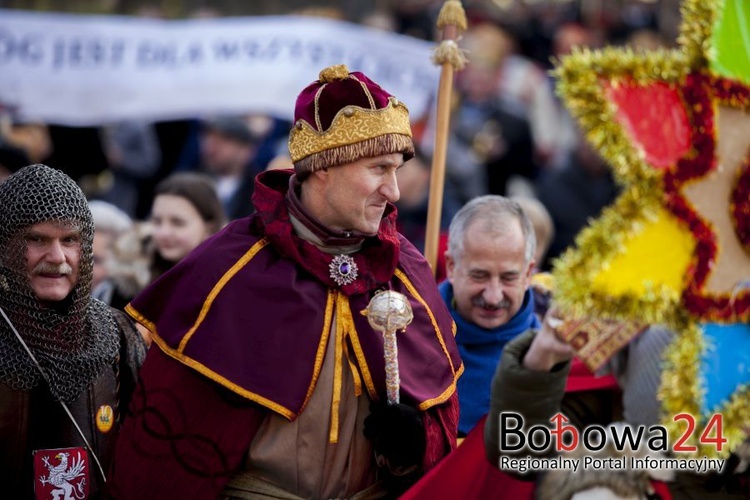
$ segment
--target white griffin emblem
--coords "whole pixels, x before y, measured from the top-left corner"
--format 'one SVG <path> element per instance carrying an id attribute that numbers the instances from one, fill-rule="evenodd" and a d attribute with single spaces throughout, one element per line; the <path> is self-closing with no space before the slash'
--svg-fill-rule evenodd
<path id="1" fill-rule="evenodd" d="M 43 457 L 43 461 L 49 472 L 48 477 L 40 476 L 39 480 L 43 484 L 50 484 L 57 489 L 51 490 L 52 500 L 70 500 L 83 499 L 85 495 L 84 489 L 85 483 L 85 479 L 81 480 L 75 488 L 70 482 L 84 475 L 85 464 L 79 451 L 76 458 L 72 459 L 70 467 L 68 467 L 68 458 L 70 454 L 66 452 L 61 452 L 54 457 L 60 460 L 59 464 L 54 466 L 50 463 L 47 457 Z"/>

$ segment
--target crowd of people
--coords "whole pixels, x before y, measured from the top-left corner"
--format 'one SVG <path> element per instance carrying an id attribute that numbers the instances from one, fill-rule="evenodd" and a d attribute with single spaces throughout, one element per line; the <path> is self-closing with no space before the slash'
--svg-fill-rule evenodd
<path id="1" fill-rule="evenodd" d="M 551 58 L 564 56 L 576 46 L 595 48 L 612 42 L 642 46 L 657 39 L 658 18 L 651 5 L 629 5 L 620 9 L 603 9 L 595 16 L 574 3 L 532 6 L 516 5 L 508 12 L 478 4 L 466 6 L 471 26 L 460 42 L 471 63 L 457 75 L 447 166 L 447 175 L 442 226 L 444 231 L 459 208 L 474 197 L 489 194 L 529 196 L 540 199 L 553 217 L 556 231 L 549 253 L 537 267 L 549 270 L 551 261 L 570 243 L 573 235 L 615 197 L 618 191 L 607 169 L 602 167 L 601 160 L 588 152 L 572 120 L 554 94 L 554 82 L 547 72 Z M 287 119 L 256 114 L 207 116 L 153 123 L 131 120 L 105 124 L 99 127 L 74 127 L 16 121 L 13 110 L 0 104 L 0 177 L 25 165 L 44 161 L 68 173 L 83 189 L 88 198 L 109 202 L 137 221 L 150 218 L 157 184 L 175 172 L 203 172 L 213 179 L 228 221 L 249 215 L 255 176 L 266 169 L 292 167 L 285 145 L 291 124 Z M 379 29 L 385 29 L 430 40 L 435 38 L 434 21 L 440 2 L 405 2 L 390 8 L 361 14 L 355 21 Z M 424 216 L 420 209 L 429 175 L 408 172 L 400 224 L 409 239 L 422 249 Z M 431 119 L 412 116 L 418 155 L 429 167 L 433 136 Z M 299 13 L 344 18 L 344 14 L 333 9 L 307 9 Z M 136 14 L 151 17 L 165 14 L 143 9 Z"/>
<path id="2" fill-rule="evenodd" d="M 522 53 L 522 41 L 491 17 L 475 18 L 463 40 L 470 62 L 457 77 L 449 138 L 441 259 L 433 271 L 422 256 L 430 175 L 431 123 L 415 125 L 405 105 L 366 75 L 339 65 L 328 67 L 299 94 L 292 122 L 265 116 L 224 116 L 167 123 L 122 122 L 86 132 L 26 123 L 3 124 L 0 146 L 0 474 L 14 499 L 45 495 L 128 498 L 397 498 L 456 449 L 458 439 L 484 428 L 488 460 L 498 465 L 498 413 L 523 412 L 529 422 L 544 423 L 561 408 L 580 425 L 624 420 L 635 426 L 657 422 L 659 360 L 673 333 L 654 324 L 607 366 L 613 377 L 590 374 L 557 334 L 559 323 L 543 273 L 585 224 L 619 193 L 603 160 L 585 142 L 555 96 L 543 65 Z M 372 304 L 387 291 L 408 307 L 410 319 L 393 352 L 372 319 Z M 66 168 L 74 159 L 55 151 L 55 140 L 70 133 L 95 139 L 104 168 Z M 744 498 L 747 483 L 702 481 L 685 475 L 671 489 L 675 498 L 714 493 L 724 498 Z M 561 56 L 576 45 L 597 46 L 597 34 L 581 25 L 564 24 L 550 40 L 550 50 Z M 396 357 L 399 399 L 389 399 Z M 635 497 L 656 494 L 647 479 Z M 539 488 L 563 491 L 553 476 Z M 596 484 L 617 493 L 616 480 Z M 354 128 L 346 120 L 352 117 L 367 125 Z M 576 387 L 574 375 L 588 381 Z"/>

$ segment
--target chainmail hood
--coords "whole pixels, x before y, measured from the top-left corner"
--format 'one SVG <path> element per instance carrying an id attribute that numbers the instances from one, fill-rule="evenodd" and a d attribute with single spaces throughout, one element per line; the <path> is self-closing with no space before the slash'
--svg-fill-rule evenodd
<path id="1" fill-rule="evenodd" d="M 94 223 L 85 196 L 73 180 L 60 171 L 38 164 L 23 168 L 0 184 L 0 305 L 11 320 L 50 378 L 51 392 L 57 398 L 66 402 L 74 401 L 105 368 L 113 363 L 118 353 L 119 339 L 117 325 L 108 306 L 91 298 Z M 46 307 L 40 303 L 32 289 L 26 262 L 26 233 L 33 225 L 48 221 L 60 223 L 80 231 L 80 258 L 78 282 L 68 296 L 54 307 Z M 42 380 L 41 375 L 5 321 L 0 317 L 0 381 L 17 390 L 30 390 Z"/>

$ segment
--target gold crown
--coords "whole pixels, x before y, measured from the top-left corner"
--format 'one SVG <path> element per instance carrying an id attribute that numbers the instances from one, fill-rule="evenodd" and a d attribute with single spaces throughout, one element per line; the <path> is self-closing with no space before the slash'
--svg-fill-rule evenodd
<path id="1" fill-rule="evenodd" d="M 325 131 L 319 132 L 304 120 L 298 120 L 290 132 L 289 143 L 289 149 L 291 158 L 294 163 L 311 155 L 335 148 L 353 144 L 377 137 L 389 134 L 399 134 L 412 137 L 409 115 L 407 107 L 391 95 L 387 107 L 379 109 L 366 109 L 358 106 L 350 105 L 344 107 L 336 114 L 329 128 Z"/>

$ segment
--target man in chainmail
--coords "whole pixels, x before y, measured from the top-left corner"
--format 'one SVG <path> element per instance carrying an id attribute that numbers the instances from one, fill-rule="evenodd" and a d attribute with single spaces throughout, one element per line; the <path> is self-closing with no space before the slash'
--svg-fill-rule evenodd
<path id="1" fill-rule="evenodd" d="M 0 317 L 0 483 L 7 498 L 29 498 L 42 487 L 40 472 L 34 468 L 34 451 L 86 446 L 89 460 L 87 489 L 92 497 L 103 496 L 104 481 L 93 454 L 106 472 L 118 431 L 121 409 L 125 409 L 135 381 L 137 370 L 145 356 L 145 345 L 129 319 L 103 303 L 91 298 L 93 222 L 85 197 L 74 181 L 60 171 L 38 164 L 22 168 L 0 185 L 0 306 L 4 317 Z M 26 344 L 34 359 L 21 342 Z"/>

